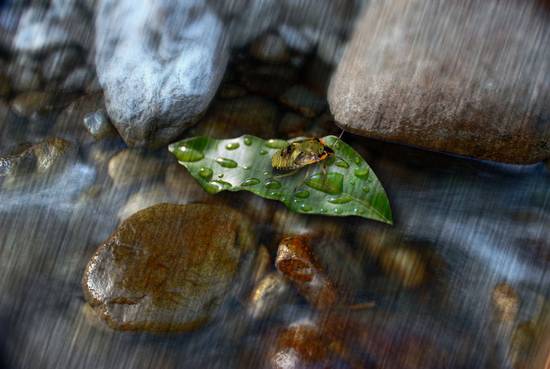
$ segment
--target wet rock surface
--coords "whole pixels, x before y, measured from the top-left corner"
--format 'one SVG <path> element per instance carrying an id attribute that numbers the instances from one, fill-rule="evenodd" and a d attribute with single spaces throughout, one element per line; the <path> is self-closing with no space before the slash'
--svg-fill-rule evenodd
<path id="1" fill-rule="evenodd" d="M 332 80 L 329 95 L 330 108 L 340 126 L 347 130 L 364 136 L 484 159 L 521 164 L 538 162 L 550 156 L 550 112 L 548 103 L 550 96 L 549 49 L 543 46 L 550 43 L 550 26 L 546 18 L 546 11 L 540 2 L 494 1 L 456 3 L 451 0 L 437 5 L 432 2 L 395 0 L 387 2 L 374 3 L 367 8 Z"/>
<path id="2" fill-rule="evenodd" d="M 39 174 L 43 174 L 50 170 L 71 147 L 71 143 L 65 140 L 53 137 L 55 138 L 49 138 L 40 143 L 34 144 L 29 143 L 20 145 L 16 150 L 9 155 L 0 157 L 0 176 L 17 177 L 35 173 Z"/>
<path id="3" fill-rule="evenodd" d="M 239 213 L 223 207 L 204 205 L 180 205 L 160 204 L 136 213 L 121 224 L 111 238 L 99 247 L 87 266 L 83 281 L 83 287 L 87 300 L 107 323 L 114 328 L 125 330 L 166 331 L 185 331 L 197 328 L 207 322 L 226 299 L 244 258 L 255 246 L 246 221 Z"/>
<path id="4" fill-rule="evenodd" d="M 320 309 L 326 309 L 335 306 L 338 302 L 338 294 L 333 284 L 324 272 L 315 257 L 307 239 L 304 237 L 287 237 L 280 242 L 277 252 L 276 265 L 279 272 L 300 291 L 301 294 L 314 306 Z"/>
<path id="5" fill-rule="evenodd" d="M 274 137 L 276 125 L 279 119 L 279 112 L 277 106 L 269 100 L 257 97 L 242 97 L 240 98 L 217 102 L 211 108 L 194 131 L 198 135 L 205 135 L 217 138 L 227 138 L 239 136 L 243 134 L 250 134 L 265 138 Z"/>
<path id="6" fill-rule="evenodd" d="M 162 174 L 164 170 L 162 163 L 156 158 L 147 156 L 145 153 L 135 149 L 127 149 L 118 153 L 109 160 L 108 169 L 108 173 L 113 182 L 114 186 L 118 187 L 131 184 L 137 181 L 147 182 L 153 178 Z"/>

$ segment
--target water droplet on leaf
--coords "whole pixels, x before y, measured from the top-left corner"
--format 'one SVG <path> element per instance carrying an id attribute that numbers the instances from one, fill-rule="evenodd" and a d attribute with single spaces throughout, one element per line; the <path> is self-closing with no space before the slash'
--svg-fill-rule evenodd
<path id="1" fill-rule="evenodd" d="M 242 182 L 241 186 L 251 186 L 256 185 L 260 183 L 260 180 L 256 178 L 247 178 Z"/>
<path id="2" fill-rule="evenodd" d="M 320 191 L 334 195 L 342 193 L 343 189 L 343 184 L 344 176 L 340 173 L 329 173 L 325 175 L 321 173 L 312 176 L 309 180 L 305 182 L 307 186 Z"/>
<path id="3" fill-rule="evenodd" d="M 335 162 L 335 165 L 342 168 L 349 168 L 349 164 L 343 160 L 339 160 Z"/>
<path id="4" fill-rule="evenodd" d="M 344 204 L 349 202 L 353 200 L 353 198 L 349 195 L 345 194 L 347 195 L 345 195 L 338 197 L 329 197 L 327 201 L 334 204 Z"/>
<path id="5" fill-rule="evenodd" d="M 183 145 L 180 146 L 175 148 L 173 152 L 173 153 L 179 161 L 188 162 L 195 162 L 200 160 L 204 158 L 204 154 L 201 152 L 192 148 Z"/>
<path id="6" fill-rule="evenodd" d="M 275 180 L 269 180 L 265 183 L 265 187 L 269 189 L 278 189 L 282 187 L 281 183 Z"/>
<path id="7" fill-rule="evenodd" d="M 203 179 L 210 180 L 213 174 L 213 172 L 211 168 L 203 167 L 201 167 L 198 172 L 199 176 L 203 178 Z"/>
<path id="8" fill-rule="evenodd" d="M 260 155 L 264 155 L 268 153 L 268 151 L 264 149 L 263 148 L 260 152 Z"/>
<path id="9" fill-rule="evenodd" d="M 225 146 L 226 149 L 229 150 L 234 150 L 240 147 L 239 143 L 235 142 L 234 143 L 230 143 Z"/>
<path id="10" fill-rule="evenodd" d="M 219 180 L 215 180 L 209 182 L 204 185 L 204 188 L 208 193 L 213 194 L 217 193 L 227 188 L 231 187 L 231 184 L 227 182 Z"/>
<path id="11" fill-rule="evenodd" d="M 271 139 L 266 142 L 266 146 L 270 148 L 279 149 L 286 147 L 288 144 L 288 142 L 284 140 L 276 139 Z"/>
<path id="12" fill-rule="evenodd" d="M 235 161 L 231 159 L 221 157 L 216 159 L 216 162 L 223 167 L 228 168 L 235 168 L 239 165 Z"/>
<path id="13" fill-rule="evenodd" d="M 246 136 L 245 138 L 244 136 L 244 144 L 248 146 L 250 146 L 252 144 L 252 140 L 251 137 Z"/>
<path id="14" fill-rule="evenodd" d="M 302 191 L 297 192 L 293 195 L 296 197 L 302 199 L 308 198 L 310 194 L 310 192 L 306 190 L 302 190 Z"/>
<path id="15" fill-rule="evenodd" d="M 367 167 L 362 167 L 364 168 L 359 168 L 354 171 L 355 176 L 356 176 L 363 179 L 367 178 L 369 174 L 369 168 Z"/>
<path id="16" fill-rule="evenodd" d="M 309 212 L 313 210 L 312 207 L 304 203 L 300 205 L 300 209 L 305 212 Z"/>

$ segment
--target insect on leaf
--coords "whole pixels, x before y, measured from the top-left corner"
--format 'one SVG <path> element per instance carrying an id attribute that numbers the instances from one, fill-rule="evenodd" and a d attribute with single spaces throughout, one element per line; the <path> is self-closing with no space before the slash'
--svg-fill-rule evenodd
<path id="1" fill-rule="evenodd" d="M 273 171 L 271 159 L 274 153 L 287 145 L 288 141 L 276 139 L 266 140 L 250 135 L 245 135 L 234 139 L 216 139 L 202 136 L 185 139 L 170 145 L 169 150 L 200 184 L 204 190 L 212 194 L 222 191 L 249 191 L 259 196 L 283 202 L 290 210 L 300 213 L 336 216 L 348 216 L 353 215 L 392 224 L 392 213 L 386 193 L 373 171 L 359 154 L 351 147 L 335 136 L 327 136 L 322 139 L 325 144 L 335 152 L 326 162 L 326 173 L 323 172 L 321 163 L 309 165 L 291 175 L 280 177 Z"/>

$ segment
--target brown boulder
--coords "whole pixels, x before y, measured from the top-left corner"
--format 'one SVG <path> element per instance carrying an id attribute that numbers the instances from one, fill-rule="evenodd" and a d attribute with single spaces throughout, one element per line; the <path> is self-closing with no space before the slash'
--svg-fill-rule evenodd
<path id="1" fill-rule="evenodd" d="M 248 222 L 239 212 L 226 207 L 201 204 L 183 205 L 159 204 L 137 212 L 121 224 L 111 237 L 100 246 L 88 264 L 83 279 L 83 288 L 87 300 L 102 319 L 115 329 L 159 332 L 166 331 L 185 331 L 197 328 L 209 320 L 231 293 L 235 278 L 246 269 L 244 265 L 254 245 Z"/>
<path id="2" fill-rule="evenodd" d="M 431 0 L 392 0 L 371 2 L 362 16 L 333 78 L 329 90 L 329 104 L 337 122 L 342 128 L 364 136 L 484 159 L 513 163 L 532 163 L 550 157 L 550 47 L 550 24 L 547 10 L 534 0 L 439 1 Z"/>

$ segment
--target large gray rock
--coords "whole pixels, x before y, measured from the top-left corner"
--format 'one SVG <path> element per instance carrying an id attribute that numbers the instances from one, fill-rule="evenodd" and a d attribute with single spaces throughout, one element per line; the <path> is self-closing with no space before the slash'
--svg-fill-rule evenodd
<path id="1" fill-rule="evenodd" d="M 98 78 L 104 90 L 107 110 L 116 128 L 127 143 L 133 146 L 158 146 L 167 143 L 189 126 L 205 111 L 219 84 L 227 63 L 228 49 L 221 20 L 200 1 L 181 1 L 169 0 L 144 3 L 137 3 L 131 0 L 101 0 L 98 5 L 96 25 L 96 61 Z"/>
<path id="2" fill-rule="evenodd" d="M 333 79 L 329 91 L 330 108 L 342 128 L 365 136 L 485 159 L 515 163 L 531 163 L 550 157 L 550 38 L 550 24 L 547 11 L 540 2 L 512 0 L 460 1 L 391 0 L 372 2 L 363 15 Z"/>

